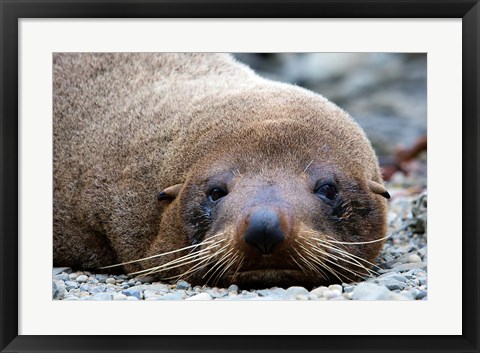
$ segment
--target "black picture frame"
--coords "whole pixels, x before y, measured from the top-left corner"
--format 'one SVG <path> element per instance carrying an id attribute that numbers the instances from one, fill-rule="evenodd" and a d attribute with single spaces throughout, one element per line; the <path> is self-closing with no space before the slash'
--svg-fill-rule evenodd
<path id="1" fill-rule="evenodd" d="M 0 173 L 0 226 L 1 231 L 0 244 L 1 258 L 0 281 L 0 352 L 294 352 L 479 352 L 479 234 L 478 230 L 479 156 L 479 122 L 480 78 L 479 74 L 480 6 L 478 0 L 382 0 L 378 1 L 354 0 L 246 0 L 242 1 L 212 0 L 127 0 L 99 1 L 77 0 L 32 0 L 28 1 L 0 0 L 1 24 L 1 103 L 0 147 L 1 158 Z M 18 19 L 23 18 L 133 18 L 145 18 L 238 18 L 242 17 L 267 18 L 462 18 L 462 86 L 463 90 L 462 191 L 462 264 L 463 268 L 462 321 L 463 334 L 459 336 L 210 336 L 28 336 L 18 335 L 18 292 L 13 288 L 18 288 L 18 140 Z"/>

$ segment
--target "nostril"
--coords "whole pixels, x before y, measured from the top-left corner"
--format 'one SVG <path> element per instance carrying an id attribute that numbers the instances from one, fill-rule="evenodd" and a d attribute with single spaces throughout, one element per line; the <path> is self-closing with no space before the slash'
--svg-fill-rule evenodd
<path id="1" fill-rule="evenodd" d="M 248 225 L 244 235 L 244 240 L 249 244 L 257 248 L 261 253 L 266 254 L 271 253 L 273 247 L 284 240 L 285 236 L 280 223 L 280 219 L 278 213 L 271 209 L 266 208 L 257 210 L 250 216 Z"/>

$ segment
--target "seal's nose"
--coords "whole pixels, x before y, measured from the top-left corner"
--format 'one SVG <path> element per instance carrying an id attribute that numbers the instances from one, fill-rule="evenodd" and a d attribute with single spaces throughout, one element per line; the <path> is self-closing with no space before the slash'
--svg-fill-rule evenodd
<path id="1" fill-rule="evenodd" d="M 275 245 L 283 241 L 285 238 L 284 232 L 281 228 L 279 216 L 277 212 L 269 208 L 263 208 L 255 211 L 250 217 L 249 222 L 244 234 L 244 240 L 249 244 L 255 247 L 263 254 L 269 254 Z"/>

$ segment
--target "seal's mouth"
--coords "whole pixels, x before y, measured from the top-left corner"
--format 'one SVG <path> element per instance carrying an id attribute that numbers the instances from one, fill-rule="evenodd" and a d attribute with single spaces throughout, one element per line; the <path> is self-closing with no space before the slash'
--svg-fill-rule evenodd
<path id="1" fill-rule="evenodd" d="M 239 287 L 244 288 L 256 289 L 274 287 L 282 287 L 286 288 L 292 286 L 296 286 L 300 285 L 306 287 L 310 287 L 314 286 L 311 276 L 306 276 L 304 272 L 298 269 L 266 268 L 262 269 L 251 269 L 243 270 L 229 276 L 228 277 L 227 281 L 237 284 Z"/>

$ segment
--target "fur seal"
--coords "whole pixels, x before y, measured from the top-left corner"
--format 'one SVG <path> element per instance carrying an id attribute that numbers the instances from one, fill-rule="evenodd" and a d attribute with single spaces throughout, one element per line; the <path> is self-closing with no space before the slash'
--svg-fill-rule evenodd
<path id="1" fill-rule="evenodd" d="M 314 286 L 356 279 L 368 274 L 386 235 L 386 214 L 388 193 L 384 187 L 375 153 L 364 133 L 348 114 L 322 96 L 292 85 L 265 80 L 228 54 L 82 53 L 55 53 L 53 57 L 53 253 L 55 265 L 93 270 L 113 264 L 119 270 L 164 280 L 185 279 L 193 284 L 238 285 L 242 287 L 289 286 L 293 285 Z"/>

